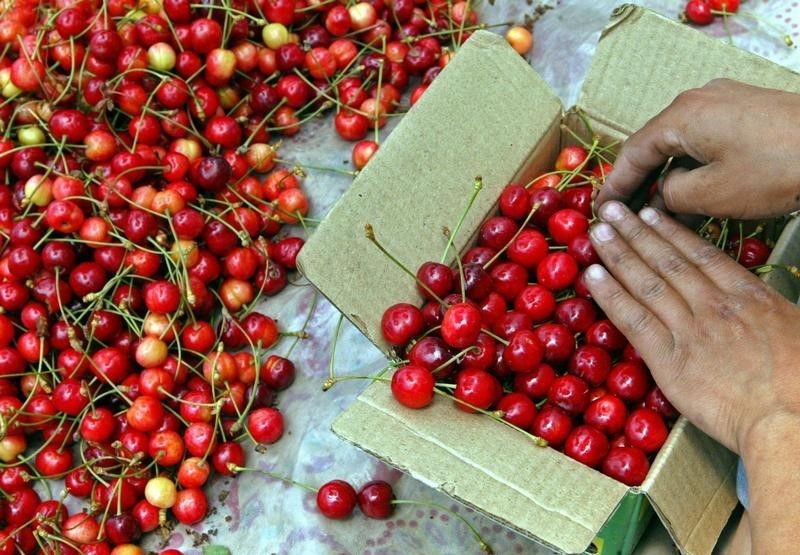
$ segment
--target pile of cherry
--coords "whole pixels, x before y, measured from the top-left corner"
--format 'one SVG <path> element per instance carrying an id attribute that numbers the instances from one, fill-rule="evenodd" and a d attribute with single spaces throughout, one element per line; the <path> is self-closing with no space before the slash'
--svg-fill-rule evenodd
<path id="1" fill-rule="evenodd" d="M 499 215 L 488 218 L 480 227 L 477 245 L 465 252 L 455 267 L 429 260 L 416 271 L 417 288 L 427 300 L 421 308 L 407 303 L 394 304 L 383 313 L 382 336 L 406 358 L 390 380 L 393 397 L 404 406 L 420 410 L 430 404 L 436 394 L 453 397 L 456 408 L 502 419 L 573 458 L 628 485 L 639 485 L 646 478 L 652 459 L 667 439 L 670 425 L 678 415 L 652 379 L 645 363 L 617 328 L 601 312 L 582 283 L 583 268 L 600 261 L 587 235 L 592 217 L 592 191 L 612 168 L 606 160 L 593 161 L 584 147 L 570 145 L 562 150 L 552 171 L 526 185 L 508 184 L 499 198 Z M 729 252 L 748 268 L 765 264 L 770 249 L 758 236 L 738 238 L 728 223 L 706 222 L 702 232 L 724 242 Z"/>
<path id="2" fill-rule="evenodd" d="M 686 20 L 696 25 L 708 25 L 712 23 L 717 16 L 726 16 L 738 12 L 740 5 L 740 0 L 689 0 L 684 9 L 683 15 Z"/>
<path id="3" fill-rule="evenodd" d="M 245 470 L 244 439 L 267 445 L 281 438 L 284 418 L 274 406 L 275 394 L 293 383 L 293 362 L 273 351 L 282 334 L 274 320 L 256 310 L 286 286 L 303 239 L 286 235 L 283 224 L 304 223 L 309 201 L 300 186 L 301 168 L 283 169 L 273 138 L 294 136 L 306 121 L 335 108 L 334 126 L 340 137 L 357 142 L 383 126 L 390 115 L 402 113 L 401 97 L 413 83 L 412 104 L 444 67 L 456 49 L 480 24 L 469 2 L 444 0 L 341 1 L 323 0 L 235 0 L 223 2 L 100 0 L 6 0 L 0 4 L 0 367 L 0 553 L 141 553 L 135 543 L 141 534 L 176 521 L 190 525 L 203 519 L 210 506 L 202 488 L 213 474 L 230 475 Z M 320 512 L 335 519 L 350 513 L 358 501 L 367 516 L 389 515 L 393 498 L 388 483 L 370 484 L 359 495 L 342 481 L 317 489 Z M 377 142 L 364 140 L 353 148 L 353 164 L 360 169 L 377 149 Z M 531 32 L 518 26 L 509 32 L 508 41 L 521 53 L 531 48 Z M 50 484 L 63 478 L 67 506 Z"/>

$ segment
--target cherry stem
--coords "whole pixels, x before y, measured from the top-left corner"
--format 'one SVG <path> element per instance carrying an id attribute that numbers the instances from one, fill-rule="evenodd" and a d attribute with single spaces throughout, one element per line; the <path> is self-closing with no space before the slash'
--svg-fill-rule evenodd
<path id="1" fill-rule="evenodd" d="M 384 254 L 401 269 L 415 280 L 415 282 L 429 294 L 438 302 L 444 306 L 444 301 L 423 282 L 401 262 L 384 247 L 377 239 L 375 235 L 374 230 L 371 224 L 365 224 L 365 236 Z"/>
<path id="2" fill-rule="evenodd" d="M 455 236 L 459 231 L 478 194 L 483 187 L 483 182 L 482 177 L 479 176 L 475 178 L 472 193 L 464 210 L 461 215 L 459 220 L 449 237 L 448 242 L 442 255 L 440 262 L 444 264 L 447 258 L 448 253 L 453 243 Z"/>
<path id="3" fill-rule="evenodd" d="M 274 479 L 279 480 L 284 482 L 301 488 L 312 493 L 316 493 L 319 489 L 309 485 L 266 470 L 239 466 L 229 462 L 228 466 L 228 470 L 234 473 L 245 472 L 250 472 L 262 474 Z"/>
<path id="4" fill-rule="evenodd" d="M 545 439 L 538 437 L 506 420 L 502 416 L 502 411 L 489 411 L 476 406 L 462 400 L 456 398 L 455 396 L 440 389 L 441 385 L 437 384 L 433 391 L 437 394 L 452 400 L 456 403 L 467 407 L 477 412 L 503 424 L 523 434 L 533 441 L 536 446 L 541 447 L 547 447 L 548 443 Z"/>

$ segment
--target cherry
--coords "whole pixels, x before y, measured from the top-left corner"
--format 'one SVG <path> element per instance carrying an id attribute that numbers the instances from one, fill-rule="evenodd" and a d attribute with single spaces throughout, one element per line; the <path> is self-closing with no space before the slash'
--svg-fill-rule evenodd
<path id="1" fill-rule="evenodd" d="M 487 297 L 492 291 L 494 287 L 493 281 L 489 273 L 479 264 L 469 263 L 463 265 L 463 280 L 461 275 L 457 273 L 455 277 L 456 285 L 454 289 L 460 291 L 462 281 L 467 298 L 476 302 L 479 302 Z"/>
<path id="2" fill-rule="evenodd" d="M 529 429 L 533 423 L 536 413 L 536 407 L 529 397 L 521 393 L 514 392 L 504 395 L 497 404 L 497 410 L 502 411 L 502 417 L 510 423 L 524 430 Z"/>
<path id="3" fill-rule="evenodd" d="M 552 252 L 545 256 L 536 268 L 537 283 L 553 291 L 559 291 L 570 287 L 575 281 L 578 274 L 578 265 L 574 258 L 568 254 L 563 252 Z"/>
<path id="4" fill-rule="evenodd" d="M 220 444 L 216 451 L 212 454 L 212 463 L 217 473 L 227 476 L 233 475 L 235 471 L 230 466 L 241 467 L 245 464 L 245 454 L 241 444 L 231 441 L 227 441 Z"/>
<path id="5" fill-rule="evenodd" d="M 621 351 L 627 343 L 627 341 L 620 331 L 607 319 L 598 320 L 591 324 L 585 332 L 585 340 L 587 344 L 596 346 L 602 348 L 611 353 L 615 353 Z"/>
<path id="6" fill-rule="evenodd" d="M 502 394 L 502 387 L 497 379 L 486 371 L 478 369 L 463 369 L 457 376 L 454 394 L 456 407 L 465 412 L 476 412 L 474 407 L 486 410 L 496 403 Z M 470 405 L 465 404 L 458 401 L 462 401 Z"/>
<path id="7" fill-rule="evenodd" d="M 613 395 L 605 394 L 592 401 L 584 413 L 584 422 L 601 431 L 609 436 L 613 436 L 620 432 L 624 427 L 628 416 L 626 407 L 623 401 Z"/>
<path id="8" fill-rule="evenodd" d="M 479 245 L 487 247 L 497 251 L 504 248 L 512 239 L 518 229 L 518 225 L 510 218 L 502 216 L 496 216 L 486 220 L 480 227 L 478 240 Z"/>
<path id="9" fill-rule="evenodd" d="M 384 313 L 381 322 L 381 330 L 384 338 L 391 346 L 401 346 L 406 344 L 414 337 L 420 334 L 424 327 L 424 321 L 421 311 L 413 305 L 406 303 L 398 303 L 388 308 Z"/>
<path id="10" fill-rule="evenodd" d="M 581 425 L 572 430 L 565 442 L 564 447 L 564 453 L 568 456 L 590 467 L 597 467 L 602 462 L 609 450 L 609 442 L 605 434 L 588 425 Z"/>
<path id="11" fill-rule="evenodd" d="M 507 251 L 507 255 L 510 260 L 519 264 L 528 269 L 534 269 L 545 257 L 549 251 L 549 247 L 545 236 L 539 231 L 532 229 L 523 229 L 511 243 Z"/>
<path id="12" fill-rule="evenodd" d="M 526 218 L 532 207 L 529 193 L 522 185 L 511 183 L 506 186 L 501 193 L 499 201 L 499 207 L 502 214 L 507 217 L 520 221 Z"/>
<path id="13" fill-rule="evenodd" d="M 567 369 L 569 373 L 573 374 L 581 378 L 594 387 L 600 386 L 605 382 L 611 370 L 612 360 L 608 352 L 598 347 L 587 345 L 581 345 L 575 351 L 570 358 Z"/>
<path id="14" fill-rule="evenodd" d="M 587 233 L 589 224 L 586 216 L 579 212 L 570 208 L 565 208 L 554 213 L 547 221 L 547 228 L 550 235 L 559 245 L 567 245 L 570 241 L 576 237 Z"/>
<path id="15" fill-rule="evenodd" d="M 260 378 L 268 388 L 278 391 L 286 389 L 294 382 L 295 376 L 295 366 L 292 361 L 284 357 L 277 355 L 270 355 L 264 362 L 259 371 Z"/>
<path id="16" fill-rule="evenodd" d="M 711 6 L 708 2 L 708 0 L 689 0 L 685 6 L 684 13 L 688 21 L 697 25 L 708 25 L 713 21 L 714 17 Z"/>
<path id="17" fill-rule="evenodd" d="M 585 411 L 589 404 L 589 387 L 587 383 L 579 377 L 571 375 L 563 375 L 555 378 L 551 384 L 548 393 L 548 398 L 550 402 L 572 415 L 576 415 Z"/>
<path id="18" fill-rule="evenodd" d="M 650 387 L 650 379 L 649 374 L 642 363 L 633 361 L 622 361 L 613 366 L 608 376 L 606 386 L 610 392 L 627 402 L 632 403 L 639 401 L 647 394 Z"/>
<path id="19" fill-rule="evenodd" d="M 278 441 L 283 434 L 284 428 L 283 416 L 279 411 L 273 408 L 259 408 L 250 413 L 247 420 L 247 428 L 250 434 L 257 443 L 262 444 L 270 444 Z"/>
<path id="20" fill-rule="evenodd" d="M 546 323 L 539 326 L 535 329 L 537 336 L 545 347 L 544 361 L 551 364 L 560 364 L 566 362 L 576 348 L 574 336 L 566 326 L 556 323 Z"/>
<path id="21" fill-rule="evenodd" d="M 494 291 L 498 293 L 507 300 L 514 300 L 521 291 L 526 287 L 528 279 L 528 272 L 523 266 L 512 262 L 504 262 L 498 264 L 491 269 L 490 274 L 494 287 Z"/>
<path id="22" fill-rule="evenodd" d="M 205 516 L 208 510 L 208 501 L 206 496 L 202 490 L 194 488 L 187 488 L 177 492 L 174 504 L 170 507 L 172 512 L 175 517 L 181 524 L 190 525 L 194 524 L 202 520 Z"/>
<path id="23" fill-rule="evenodd" d="M 597 317 L 597 311 L 594 304 L 586 299 L 578 297 L 563 300 L 558 305 L 555 311 L 555 318 L 556 322 L 563 324 L 574 333 L 581 333 L 586 332 L 595 321 Z"/>
<path id="24" fill-rule="evenodd" d="M 612 446 L 602 464 L 602 472 L 607 475 L 629 486 L 638 486 L 644 481 L 649 471 L 650 465 L 646 455 L 643 451 L 635 447 L 616 446 Z"/>
<path id="25" fill-rule="evenodd" d="M 441 338 L 434 336 L 426 336 L 415 342 L 408 352 L 407 356 L 411 365 L 419 366 L 431 372 L 432 372 L 441 366 L 451 358 L 452 352 Z"/>
<path id="26" fill-rule="evenodd" d="M 493 291 L 481 301 L 479 308 L 483 322 L 491 326 L 505 313 L 508 307 L 505 299 L 497 293 Z"/>
<path id="27" fill-rule="evenodd" d="M 347 482 L 340 480 L 333 480 L 324 484 L 319 488 L 316 498 L 317 507 L 324 516 L 331 519 L 343 519 L 349 517 L 358 502 L 358 497 L 354 488 Z"/>
<path id="28" fill-rule="evenodd" d="M 516 332 L 511 336 L 508 344 L 503 351 L 503 360 L 510 370 L 514 372 L 530 372 L 536 369 L 541 362 L 545 350 L 544 346 L 532 330 L 523 329 Z"/>
<path id="29" fill-rule="evenodd" d="M 559 447 L 565 442 L 572 429 L 572 420 L 570 416 L 557 406 L 547 403 L 541 409 L 534 419 L 531 431 L 533 434 L 545 440 L 553 447 Z"/>
<path id="30" fill-rule="evenodd" d="M 653 386 L 648 393 L 644 401 L 644 407 L 652 410 L 659 414 L 666 420 L 672 420 L 678 416 L 678 412 L 665 396 L 658 386 Z"/>
<path id="31" fill-rule="evenodd" d="M 364 484 L 358 492 L 357 497 L 358 506 L 362 513 L 369 518 L 376 519 L 384 519 L 388 518 L 392 515 L 394 508 L 392 502 L 395 498 L 392 486 L 388 483 L 381 480 L 374 480 Z"/>
<path id="32" fill-rule="evenodd" d="M 451 306 L 445 311 L 442 322 L 441 333 L 443 339 L 449 346 L 459 350 L 475 344 L 480 333 L 481 329 L 481 315 L 479 309 L 468 303 L 458 303 Z"/>
<path id="33" fill-rule="evenodd" d="M 557 171 L 570 172 L 576 170 L 583 165 L 587 161 L 588 155 L 587 151 L 582 147 L 575 145 L 571 145 L 563 148 L 556 159 L 554 166 Z"/>
<path id="34" fill-rule="evenodd" d="M 427 368 L 410 364 L 399 369 L 393 374 L 391 382 L 391 390 L 394 397 L 398 402 L 407 407 L 415 409 L 423 408 L 427 406 L 432 402 L 434 395 L 435 378 Z"/>
<path id="35" fill-rule="evenodd" d="M 461 363 L 463 367 L 467 367 L 488 370 L 496 362 L 497 354 L 497 343 L 492 337 L 485 333 L 480 333 L 474 346 L 463 355 L 461 359 Z"/>
<path id="36" fill-rule="evenodd" d="M 592 209 L 592 197 L 594 193 L 594 188 L 590 185 L 585 186 L 571 187 L 565 190 L 562 195 L 566 206 L 577 211 L 590 220 L 593 216 Z"/>
<path id="37" fill-rule="evenodd" d="M 525 314 L 513 311 L 508 311 L 500 316 L 492 325 L 492 331 L 503 339 L 509 340 L 516 332 L 523 330 L 530 330 L 532 327 L 532 320 Z"/>
<path id="38" fill-rule="evenodd" d="M 601 263 L 600 259 L 593 246 L 587 233 L 582 233 L 571 238 L 567 244 L 567 248 L 566 252 L 576 260 L 580 268 L 585 268 L 592 264 Z"/>
<path id="39" fill-rule="evenodd" d="M 422 264 L 419 268 L 416 275 L 419 282 L 417 286 L 421 294 L 428 299 L 433 299 L 435 298 L 429 291 L 440 298 L 444 297 L 452 292 L 454 283 L 452 271 L 449 267 L 443 264 L 429 261 Z"/>
<path id="40" fill-rule="evenodd" d="M 734 243 L 728 250 L 740 264 L 746 268 L 754 268 L 766 264 L 768 258 L 770 254 L 770 249 L 763 241 L 755 237 L 748 237 Z"/>
<path id="41" fill-rule="evenodd" d="M 140 538 L 142 531 L 137 521 L 131 513 L 122 513 L 111 516 L 106 520 L 104 529 L 109 541 L 114 545 L 127 544 L 134 542 Z"/>
<path id="42" fill-rule="evenodd" d="M 636 447 L 649 454 L 658 451 L 665 442 L 669 432 L 667 427 L 660 415 L 650 409 L 642 408 L 634 411 L 630 414 L 625 425 L 625 435 L 632 447 Z"/>

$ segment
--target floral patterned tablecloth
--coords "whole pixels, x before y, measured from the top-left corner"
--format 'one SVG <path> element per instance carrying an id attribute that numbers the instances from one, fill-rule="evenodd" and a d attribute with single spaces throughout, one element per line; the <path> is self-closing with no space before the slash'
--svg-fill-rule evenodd
<path id="1" fill-rule="evenodd" d="M 328 521 L 317 512 L 313 494 L 257 473 L 245 473 L 234 479 L 217 479 L 208 490 L 213 513 L 196 528 L 177 526 L 165 540 L 153 535 L 146 540 L 146 547 L 155 551 L 163 546 L 179 548 L 185 553 L 201 553 L 203 544 L 226 546 L 234 555 L 279 554 L 459 554 L 480 553 L 480 547 L 464 524 L 444 511 L 426 506 L 402 506 L 386 521 L 369 520 L 357 512 L 346 521 Z M 306 319 L 309 338 L 298 342 L 291 353 L 299 372 L 294 386 L 278 395 L 278 405 L 286 418 L 286 434 L 277 444 L 257 453 L 248 445 L 248 466 L 269 470 L 315 486 L 335 478 L 345 479 L 357 486 L 374 478 L 391 482 L 399 498 L 444 505 L 468 519 L 498 554 L 546 554 L 547 550 L 407 476 L 383 464 L 333 435 L 329 424 L 364 389 L 364 381 L 344 381 L 325 393 L 320 387 L 327 378 L 338 312 L 298 276 L 294 285 L 267 303 L 263 311 L 278 319 L 283 330 L 301 329 Z M 551 7 L 535 24 L 535 47 L 528 60 L 569 107 L 574 103 L 600 33 L 617 1 L 602 0 L 549 1 Z M 348 169 L 351 145 L 335 138 L 330 117 L 309 124 L 299 136 L 284 143 L 281 156 L 305 166 Z M 785 46 L 779 33 L 752 18 L 736 17 L 726 27 L 719 21 L 703 31 L 791 68 L 800 71 L 800 50 Z M 384 365 L 381 353 L 345 321 L 337 344 L 335 366 L 337 374 L 366 373 Z M 309 169 L 305 184 L 315 218 L 323 217 L 351 182 L 350 177 L 333 172 Z M 768 20 L 800 42 L 800 2 L 789 0 L 748 0 L 741 7 Z M 492 5 L 485 0 L 480 10 L 483 22 L 523 21 L 526 14 L 536 13 L 536 0 L 495 0 Z M 679 0 L 656 0 L 638 2 L 670 17 L 677 17 L 684 3 Z M 294 342 L 286 337 L 276 351 L 284 354 Z"/>

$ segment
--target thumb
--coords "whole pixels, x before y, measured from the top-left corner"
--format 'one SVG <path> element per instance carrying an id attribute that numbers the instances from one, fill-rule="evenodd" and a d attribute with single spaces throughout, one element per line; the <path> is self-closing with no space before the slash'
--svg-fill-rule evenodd
<path id="1" fill-rule="evenodd" d="M 720 200 L 719 195 L 719 172 L 715 162 L 692 169 L 681 167 L 676 167 L 670 170 L 659 185 L 659 193 L 668 209 L 674 213 L 687 214 L 703 214 L 709 216 L 727 216 L 719 210 L 723 207 L 716 201 Z"/>

